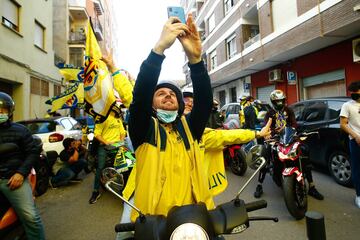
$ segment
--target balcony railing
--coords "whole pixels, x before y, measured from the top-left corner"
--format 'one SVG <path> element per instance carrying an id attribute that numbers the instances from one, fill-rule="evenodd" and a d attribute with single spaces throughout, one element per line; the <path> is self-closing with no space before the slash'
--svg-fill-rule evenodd
<path id="1" fill-rule="evenodd" d="M 85 44 L 86 42 L 86 35 L 84 31 L 77 31 L 73 32 L 70 32 L 69 34 L 69 38 L 68 43 L 71 44 Z"/>
<path id="2" fill-rule="evenodd" d="M 251 38 L 247 41 L 244 43 L 244 49 L 250 46 L 256 42 L 260 40 L 260 34 L 257 34 L 257 35 L 252 38 Z"/>

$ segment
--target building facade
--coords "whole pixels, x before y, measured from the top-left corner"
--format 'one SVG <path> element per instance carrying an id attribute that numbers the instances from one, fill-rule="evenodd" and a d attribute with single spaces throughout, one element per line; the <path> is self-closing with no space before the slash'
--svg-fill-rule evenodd
<path id="1" fill-rule="evenodd" d="M 114 16 L 112 11 L 112 2 L 107 0 L 53 0 L 54 30 L 54 45 L 56 64 L 69 64 L 78 67 L 84 67 L 84 58 L 86 43 L 87 22 L 90 21 L 95 35 L 103 54 L 110 54 L 113 47 L 113 22 Z M 79 116 L 84 114 L 82 110 L 78 109 L 74 109 L 71 113 L 72 116 Z M 68 83 L 64 82 L 65 87 Z"/>
<path id="2" fill-rule="evenodd" d="M 53 28 L 52 23 L 53 21 L 52 2 L 40 0 L 33 1 L 15 0 L 0 0 L 0 13 L 1 17 L 0 34 L 0 90 L 5 92 L 12 96 L 16 104 L 16 109 L 14 115 L 14 121 L 18 120 L 39 117 L 43 117 L 49 107 L 45 105 L 45 101 L 50 97 L 61 93 L 61 77 L 54 63 L 53 38 Z"/>
<path id="3" fill-rule="evenodd" d="M 215 97 L 223 104 L 236 101 L 239 97 L 250 94 L 263 101 L 269 102 L 269 94 L 273 89 L 283 89 L 288 97 L 288 104 L 304 99 L 329 96 L 343 96 L 347 94 L 346 88 L 351 82 L 360 80 L 359 50 L 360 46 L 360 3 L 356 0 L 203 0 L 184 0 L 180 2 L 187 12 L 191 12 L 196 16 L 196 20 L 203 42 L 203 57 L 207 64 Z M 189 81 L 187 68 L 184 64 L 184 71 Z"/>

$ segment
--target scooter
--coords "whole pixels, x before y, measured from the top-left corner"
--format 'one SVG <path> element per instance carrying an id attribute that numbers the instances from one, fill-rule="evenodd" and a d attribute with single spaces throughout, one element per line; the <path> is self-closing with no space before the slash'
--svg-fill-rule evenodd
<path id="1" fill-rule="evenodd" d="M 294 128 L 286 127 L 280 132 L 278 139 L 272 139 L 264 141 L 271 145 L 271 159 L 268 167 L 270 174 L 277 185 L 283 188 L 285 204 L 290 214 L 297 220 L 304 218 L 308 206 L 307 197 L 307 188 L 304 177 L 301 160 L 302 152 L 302 146 L 307 137 L 313 134 L 318 134 L 318 132 L 305 132 L 298 134 Z"/>
<path id="2" fill-rule="evenodd" d="M 12 240 L 16 239 L 20 240 L 22 239 L 26 239 L 25 232 L 23 227 L 10 203 L 2 193 L 0 193 L 0 239 L 5 240 Z M 0 155 L 2 155 L 11 152 L 17 151 L 20 148 L 16 144 L 12 143 L 5 143 L 0 145 Z M 36 176 L 35 170 L 32 169 L 28 177 L 34 196 L 35 196 Z"/>
<path id="3" fill-rule="evenodd" d="M 118 142 L 105 147 L 107 154 L 106 160 L 105 167 L 102 171 L 101 177 L 100 179 L 102 184 L 105 186 L 107 178 L 106 176 L 107 172 L 103 170 L 109 167 L 114 168 L 119 175 L 120 180 L 121 184 L 121 188 L 124 188 L 126 184 L 131 171 L 135 164 L 136 160 L 135 155 L 129 148 L 125 142 Z"/>
<path id="4" fill-rule="evenodd" d="M 167 217 L 160 215 L 145 215 L 135 206 L 122 197 L 116 190 L 117 183 L 116 170 L 108 168 L 109 176 L 113 175 L 113 178 L 109 178 L 105 184 L 106 188 L 138 212 L 139 216 L 134 223 L 118 224 L 114 227 L 116 232 L 122 232 L 135 231 L 134 238 L 140 240 L 144 239 L 151 240 L 178 239 L 206 239 L 210 240 L 223 239 L 222 234 L 233 234 L 240 233 L 247 229 L 250 221 L 267 220 L 271 220 L 277 222 L 279 218 L 267 217 L 248 217 L 249 212 L 267 207 L 267 202 L 264 200 L 246 203 L 239 197 L 241 193 L 262 167 L 264 167 L 266 162 L 264 158 L 259 155 L 253 158 L 253 161 L 249 165 L 257 170 L 253 174 L 240 190 L 234 199 L 229 202 L 222 204 L 211 210 L 207 210 L 205 204 L 201 203 L 173 207 L 169 212 Z"/>

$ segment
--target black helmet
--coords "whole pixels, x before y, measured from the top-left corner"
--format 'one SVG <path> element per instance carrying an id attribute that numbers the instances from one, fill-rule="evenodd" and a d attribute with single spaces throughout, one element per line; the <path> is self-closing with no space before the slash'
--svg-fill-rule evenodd
<path id="1" fill-rule="evenodd" d="M 270 97 L 271 102 L 275 110 L 282 110 L 285 105 L 286 96 L 285 95 L 282 90 L 275 90 L 271 92 Z"/>
<path id="2" fill-rule="evenodd" d="M 15 109 L 15 104 L 12 98 L 7 94 L 3 92 L 0 92 L 0 108 L 4 108 L 8 109 L 9 119 L 12 116 Z"/>

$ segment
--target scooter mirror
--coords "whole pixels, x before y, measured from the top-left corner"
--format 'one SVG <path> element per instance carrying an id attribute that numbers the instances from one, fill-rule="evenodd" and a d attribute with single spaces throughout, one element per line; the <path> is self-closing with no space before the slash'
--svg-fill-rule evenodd
<path id="1" fill-rule="evenodd" d="M 250 168 L 254 170 L 258 169 L 261 164 L 262 161 L 259 158 L 264 156 L 265 150 L 265 146 L 263 145 L 256 145 L 250 148 L 248 155 L 247 153 L 246 159 L 247 163 Z"/>
<path id="2" fill-rule="evenodd" d="M 94 133 L 90 133 L 88 135 L 87 133 L 87 138 L 90 142 L 91 141 L 94 139 Z"/>

